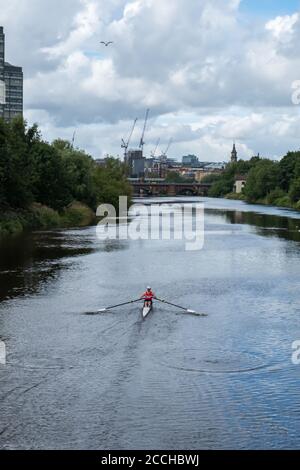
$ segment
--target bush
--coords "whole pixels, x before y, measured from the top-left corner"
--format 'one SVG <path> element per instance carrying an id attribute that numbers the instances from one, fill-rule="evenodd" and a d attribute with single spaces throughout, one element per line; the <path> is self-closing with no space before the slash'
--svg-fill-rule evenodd
<path id="1" fill-rule="evenodd" d="M 276 200 L 281 199 L 287 196 L 287 195 L 283 190 L 279 188 L 276 188 L 270 192 L 266 197 L 266 203 L 272 205 L 276 203 Z"/>
<path id="2" fill-rule="evenodd" d="M 300 201 L 298 201 L 294 206 L 296 210 L 300 210 Z"/>
<path id="3" fill-rule="evenodd" d="M 289 195 L 292 201 L 293 202 L 297 203 L 300 199 L 300 176 L 292 181 L 289 192 Z"/>
<path id="4" fill-rule="evenodd" d="M 242 193 L 237 193 L 233 192 L 228 194 L 224 197 L 227 199 L 234 200 L 240 200 L 245 201 L 246 199 L 245 195 Z"/>
<path id="5" fill-rule="evenodd" d="M 245 194 L 249 202 L 256 202 L 260 199 L 264 198 L 270 193 L 278 187 L 279 169 L 278 163 L 267 159 L 262 159 L 250 170 L 244 190 L 244 194 Z"/>
<path id="6" fill-rule="evenodd" d="M 17 219 L 10 219 L 12 220 L 6 219 L 8 220 L 1 220 L 0 223 L 0 238 L 7 237 L 5 236 L 17 235 L 21 233 L 22 233 L 23 229 L 22 223 Z"/>
<path id="7" fill-rule="evenodd" d="M 292 207 L 292 203 L 288 195 L 287 195 L 278 199 L 274 202 L 276 206 L 283 207 Z"/>
<path id="8" fill-rule="evenodd" d="M 32 215 L 31 224 L 32 228 L 37 229 L 42 229 L 55 228 L 59 227 L 61 222 L 59 214 L 54 210 L 46 206 L 40 204 L 34 203 L 31 208 Z"/>
<path id="9" fill-rule="evenodd" d="M 95 213 L 87 206 L 81 203 L 77 202 L 73 202 L 68 208 L 66 208 L 61 217 L 61 222 L 64 227 L 81 227 L 91 225 L 95 220 Z"/>

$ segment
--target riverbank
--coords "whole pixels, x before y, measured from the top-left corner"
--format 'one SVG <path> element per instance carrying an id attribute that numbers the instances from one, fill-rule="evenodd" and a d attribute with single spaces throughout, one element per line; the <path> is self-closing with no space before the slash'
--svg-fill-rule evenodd
<path id="1" fill-rule="evenodd" d="M 246 196 L 242 193 L 236 194 L 238 193 L 231 193 L 224 195 L 225 199 L 243 201 L 250 204 L 255 204 L 260 205 L 271 206 L 280 208 L 284 208 L 293 210 L 300 211 L 300 201 L 293 203 L 290 199 L 288 195 L 283 195 L 280 197 L 273 197 L 271 193 L 264 198 L 253 201 L 248 200 Z"/>
<path id="2" fill-rule="evenodd" d="M 44 229 L 83 227 L 91 225 L 95 222 L 96 216 L 92 209 L 86 205 L 75 201 L 60 212 L 56 211 L 44 205 L 35 203 L 28 210 L 7 210 L 1 213 L 0 214 L 0 240 L 8 236 L 18 235 L 25 231 L 39 230 Z"/>

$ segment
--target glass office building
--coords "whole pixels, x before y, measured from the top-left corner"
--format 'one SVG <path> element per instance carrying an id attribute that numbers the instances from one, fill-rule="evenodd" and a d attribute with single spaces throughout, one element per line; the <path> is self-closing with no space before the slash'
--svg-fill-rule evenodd
<path id="1" fill-rule="evenodd" d="M 5 37 L 3 27 L 0 25 L 0 118 L 3 118 L 7 121 L 11 121 L 16 116 L 23 115 L 23 74 L 22 67 L 14 66 L 7 62 L 5 62 Z"/>

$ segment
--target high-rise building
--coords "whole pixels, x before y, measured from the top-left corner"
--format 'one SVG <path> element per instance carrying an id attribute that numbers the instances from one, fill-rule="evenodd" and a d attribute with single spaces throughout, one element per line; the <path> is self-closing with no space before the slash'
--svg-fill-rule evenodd
<path id="1" fill-rule="evenodd" d="M 144 176 L 145 170 L 145 163 L 146 159 L 143 156 L 143 154 L 142 150 L 129 150 L 127 156 L 127 164 L 129 168 L 129 176 L 132 177 L 136 177 L 140 178 Z"/>
<path id="2" fill-rule="evenodd" d="M 4 112 L 5 96 L 5 89 L 4 76 L 5 48 L 5 38 L 3 30 L 3 27 L 0 26 L 0 117 L 3 117 Z"/>
<path id="3" fill-rule="evenodd" d="M 186 166 L 197 166 L 199 162 L 198 157 L 194 155 L 187 155 L 182 157 L 182 164 Z"/>
<path id="4" fill-rule="evenodd" d="M 6 121 L 10 121 L 15 117 L 19 115 L 23 116 L 23 74 L 22 67 L 14 66 L 7 62 L 5 62 L 5 38 L 3 26 L 0 26 L 0 118 L 4 118 Z"/>

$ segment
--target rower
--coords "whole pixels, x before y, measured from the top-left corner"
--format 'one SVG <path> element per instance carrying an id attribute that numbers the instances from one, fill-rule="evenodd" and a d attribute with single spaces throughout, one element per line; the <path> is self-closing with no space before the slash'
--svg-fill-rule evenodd
<path id="1" fill-rule="evenodd" d="M 152 307 L 152 302 L 156 297 L 150 286 L 148 286 L 146 292 L 145 291 L 141 297 L 141 299 L 144 299 L 144 306 L 150 307 L 151 305 Z"/>

